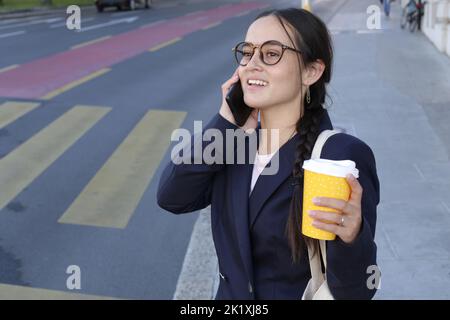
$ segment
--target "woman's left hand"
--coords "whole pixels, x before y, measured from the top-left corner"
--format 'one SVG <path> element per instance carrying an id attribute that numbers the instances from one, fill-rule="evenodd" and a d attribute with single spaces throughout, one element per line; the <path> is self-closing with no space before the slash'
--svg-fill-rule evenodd
<path id="1" fill-rule="evenodd" d="M 350 200 L 346 201 L 340 199 L 324 197 L 317 197 L 313 199 L 314 204 L 320 206 L 332 208 L 338 210 L 338 213 L 315 210 L 310 211 L 309 214 L 313 219 L 312 225 L 317 228 L 333 233 L 340 237 L 345 243 L 349 244 L 353 242 L 360 232 L 362 220 L 361 203 L 363 189 L 358 180 L 352 175 L 348 175 L 346 179 L 350 186 L 351 190 Z M 325 220 L 333 223 L 326 223 L 318 220 Z M 316 199 L 320 200 L 317 202 L 314 200 Z"/>

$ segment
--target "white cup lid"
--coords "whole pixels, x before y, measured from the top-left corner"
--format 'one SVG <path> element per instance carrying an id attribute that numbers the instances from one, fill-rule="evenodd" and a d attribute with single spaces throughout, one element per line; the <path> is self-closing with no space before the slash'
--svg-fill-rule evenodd
<path id="1" fill-rule="evenodd" d="M 338 177 L 343 177 L 345 178 L 347 174 L 353 174 L 354 177 L 357 178 L 359 177 L 359 171 L 356 167 L 355 161 L 349 160 L 339 160 L 317 159 L 312 159 L 304 161 L 302 168 L 306 170 L 322 174 L 330 175 Z"/>

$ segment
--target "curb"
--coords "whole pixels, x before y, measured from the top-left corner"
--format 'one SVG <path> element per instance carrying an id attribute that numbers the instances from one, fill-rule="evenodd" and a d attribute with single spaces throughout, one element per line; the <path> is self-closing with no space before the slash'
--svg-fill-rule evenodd
<path id="1" fill-rule="evenodd" d="M 192 232 L 191 237 L 186 253 L 173 298 L 173 300 L 214 300 L 218 288 L 219 278 L 218 262 L 212 237 L 211 228 L 211 215 L 210 206 L 201 210 Z"/>

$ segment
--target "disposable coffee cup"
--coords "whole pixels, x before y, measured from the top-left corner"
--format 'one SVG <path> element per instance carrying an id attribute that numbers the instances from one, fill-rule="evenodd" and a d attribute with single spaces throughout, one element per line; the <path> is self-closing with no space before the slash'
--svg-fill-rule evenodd
<path id="1" fill-rule="evenodd" d="M 336 235 L 330 232 L 322 230 L 312 226 L 313 219 L 308 214 L 308 210 L 317 210 L 331 212 L 338 212 L 340 211 L 327 207 L 316 206 L 311 200 L 315 197 L 326 197 L 340 199 L 348 201 L 351 193 L 351 189 L 346 179 L 347 174 L 352 174 L 355 178 L 359 178 L 359 172 L 354 161 L 347 160 L 312 159 L 304 161 L 303 167 L 304 171 L 304 184 L 303 199 L 302 222 L 302 234 L 311 238 L 322 240 L 335 240 Z M 333 222 L 321 220 L 326 223 L 331 223 Z"/>

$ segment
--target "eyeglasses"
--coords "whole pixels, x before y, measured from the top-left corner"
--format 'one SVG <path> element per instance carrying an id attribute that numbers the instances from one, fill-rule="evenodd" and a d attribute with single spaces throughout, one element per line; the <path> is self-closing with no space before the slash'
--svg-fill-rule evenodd
<path id="1" fill-rule="evenodd" d="M 260 57 L 262 62 L 267 65 L 274 65 L 278 63 L 281 59 L 286 49 L 288 49 L 301 54 L 302 52 L 294 48 L 285 45 L 275 40 L 269 40 L 258 46 L 248 42 L 241 42 L 236 45 L 233 49 L 237 63 L 242 66 L 245 66 L 249 63 L 253 56 L 256 48 L 260 48 Z"/>

